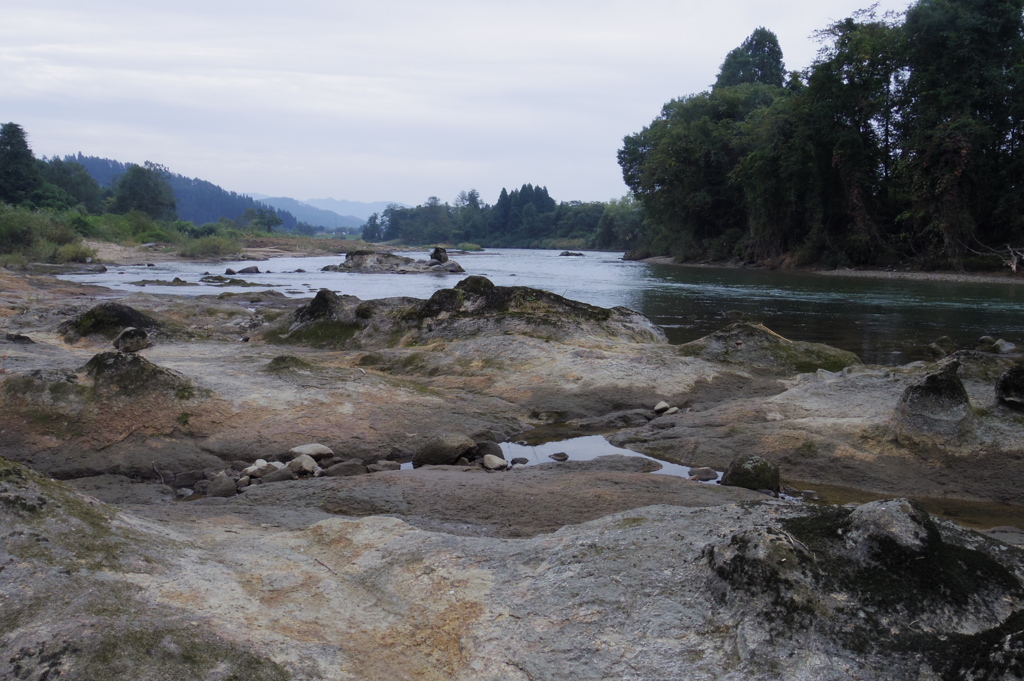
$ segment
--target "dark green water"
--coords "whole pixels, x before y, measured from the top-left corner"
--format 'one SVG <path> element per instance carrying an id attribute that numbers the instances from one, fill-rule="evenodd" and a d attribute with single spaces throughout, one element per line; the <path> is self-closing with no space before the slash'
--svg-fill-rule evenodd
<path id="1" fill-rule="evenodd" d="M 988 335 L 1024 345 L 1024 286 L 999 284 L 882 280 L 754 270 L 680 267 L 669 265 L 651 265 L 637 307 L 664 328 L 673 342 L 686 342 L 733 321 L 728 311 L 737 311 L 789 338 L 824 343 L 852 351 L 866 362 L 893 365 L 925 358 L 924 346 L 945 335 L 963 346 L 972 348 L 981 336 Z"/>

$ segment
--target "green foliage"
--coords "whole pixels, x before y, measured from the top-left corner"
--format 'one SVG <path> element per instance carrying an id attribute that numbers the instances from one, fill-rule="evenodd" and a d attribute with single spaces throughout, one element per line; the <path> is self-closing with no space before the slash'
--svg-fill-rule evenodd
<path id="1" fill-rule="evenodd" d="M 0 126 L 0 201 L 16 205 L 28 200 L 33 192 L 42 186 L 42 180 L 36 168 L 34 156 L 28 144 L 24 130 L 17 124 L 10 122 Z"/>
<path id="2" fill-rule="evenodd" d="M 792 252 L 800 262 L 830 265 L 887 264 L 902 260 L 960 267 L 969 254 L 1024 242 L 1024 164 L 1019 141 L 1024 135 L 1024 0 L 918 0 L 901 19 L 864 11 L 830 25 L 816 35 L 824 45 L 812 67 L 783 83 L 780 51 L 770 31 L 759 29 L 727 57 L 713 90 L 669 102 L 649 127 L 625 138 L 619 157 L 624 179 L 646 211 L 647 218 L 628 247 L 636 254 L 670 254 L 682 259 L 741 257 L 760 261 Z"/>
<path id="3" fill-rule="evenodd" d="M 129 165 L 127 171 L 118 181 L 114 189 L 114 199 L 113 208 L 115 213 L 126 213 L 138 211 L 147 215 L 155 220 L 174 220 L 176 216 L 176 201 L 172 190 L 166 178 L 169 174 L 166 168 L 147 161 L 145 166 Z"/>
<path id="4" fill-rule="evenodd" d="M 749 83 L 757 83 L 779 87 L 783 85 L 785 73 L 783 61 L 783 54 L 776 35 L 772 31 L 760 26 L 738 47 L 731 51 L 726 57 L 716 81 L 716 87 L 726 87 Z"/>
<path id="5" fill-rule="evenodd" d="M 25 207 L 15 207 L 0 202 L 0 255 L 19 256 L 12 259 L 8 257 L 7 262 L 84 262 L 95 255 L 94 251 L 81 245 L 81 237 L 75 226 L 80 218 L 75 214 L 31 210 Z"/>
<path id="6" fill-rule="evenodd" d="M 42 178 L 47 185 L 59 190 L 65 198 L 64 203 L 60 208 L 71 208 L 80 206 L 90 213 L 99 213 L 103 211 L 104 193 L 98 183 L 81 164 L 55 157 L 47 161 L 37 161 L 37 167 Z M 40 201 L 34 200 L 35 205 L 42 207 Z"/>
<path id="7" fill-rule="evenodd" d="M 237 254 L 241 252 L 241 246 L 236 240 L 220 236 L 206 236 L 188 241 L 178 249 L 178 253 L 184 257 L 197 258 L 215 258 Z"/>
<path id="8" fill-rule="evenodd" d="M 465 246 L 550 248 L 581 247 L 599 242 L 595 237 L 599 223 L 608 206 L 601 202 L 556 202 L 544 187 L 527 184 L 510 192 L 504 187 L 495 206 L 482 203 L 476 190 L 460 193 L 454 205 L 443 203 L 436 197 L 430 197 L 425 204 L 410 209 L 391 205 L 381 214 L 371 216 L 364 228 L 363 237 L 365 241 L 398 241 L 408 244 L 459 244 L 459 249 Z M 601 240 L 599 248 L 619 249 L 615 238 L 610 241 Z"/>

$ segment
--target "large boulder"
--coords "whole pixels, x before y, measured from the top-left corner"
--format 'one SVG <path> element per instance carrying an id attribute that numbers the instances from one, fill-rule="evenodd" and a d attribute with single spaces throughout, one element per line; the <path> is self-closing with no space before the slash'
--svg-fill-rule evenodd
<path id="1" fill-rule="evenodd" d="M 476 443 L 470 438 L 464 435 L 452 434 L 445 434 L 430 438 L 414 455 L 412 461 L 414 467 L 426 465 L 448 465 L 453 464 L 460 458 L 476 448 Z"/>
<path id="2" fill-rule="evenodd" d="M 754 490 L 770 490 L 777 494 L 780 488 L 780 473 L 777 465 L 759 456 L 750 454 L 743 454 L 732 461 L 722 477 L 721 484 L 727 486 L 734 486 Z"/>
<path id="3" fill-rule="evenodd" d="M 901 397 L 892 417 L 892 426 L 897 442 L 906 447 L 928 449 L 941 448 L 962 433 L 969 425 L 972 415 L 968 394 L 957 373 L 961 363 L 954 360 L 947 363 L 938 370 L 927 375 L 921 381 L 907 387 Z"/>
<path id="4" fill-rule="evenodd" d="M 301 324 L 321 320 L 329 320 L 340 314 L 343 308 L 342 299 L 334 292 L 328 289 L 320 289 L 310 303 L 297 309 L 294 314 L 294 324 Z"/>
<path id="5" fill-rule="evenodd" d="M 100 391 L 115 391 L 125 395 L 143 392 L 153 392 L 158 391 L 173 392 L 177 398 L 189 397 L 194 391 L 190 382 L 179 374 L 159 366 L 134 353 L 112 352 L 104 352 L 96 355 L 89 360 L 83 368 L 88 377 L 92 379 L 95 388 Z"/>
<path id="6" fill-rule="evenodd" d="M 905 499 L 890 499 L 867 503 L 856 508 L 847 519 L 842 535 L 853 559 L 863 563 L 872 562 L 880 554 L 898 549 L 916 555 L 923 554 L 940 541 L 939 532 L 927 512 L 915 502 Z"/>
<path id="7" fill-rule="evenodd" d="M 712 361 L 738 365 L 772 374 L 810 373 L 822 369 L 833 372 L 837 372 L 849 366 L 861 364 L 859 358 L 853 353 L 823 344 L 789 340 L 759 324 L 747 322 L 737 322 L 719 331 L 694 341 L 679 346 L 678 350 L 681 355 L 699 357 Z"/>
<path id="8" fill-rule="evenodd" d="M 62 334 L 65 342 L 73 343 L 85 336 L 100 335 L 111 341 L 123 330 L 129 327 L 147 330 L 155 330 L 160 326 L 156 319 L 127 305 L 114 302 L 100 303 L 76 318 L 62 323 L 58 328 L 58 332 Z"/>
<path id="9" fill-rule="evenodd" d="M 1015 411 L 1024 412 L 1024 365 L 1015 365 L 1003 373 L 998 380 L 995 389 L 997 403 Z"/>
<path id="10" fill-rule="evenodd" d="M 435 260 L 439 263 L 444 263 L 448 262 L 449 258 L 446 249 L 442 247 L 435 247 L 431 254 L 431 259 Z"/>

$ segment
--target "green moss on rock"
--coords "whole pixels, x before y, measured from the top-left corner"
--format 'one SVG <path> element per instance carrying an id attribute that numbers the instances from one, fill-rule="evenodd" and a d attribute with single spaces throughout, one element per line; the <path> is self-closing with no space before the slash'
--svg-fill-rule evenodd
<path id="1" fill-rule="evenodd" d="M 111 340 L 125 328 L 132 327 L 149 330 L 158 328 L 160 324 L 156 319 L 149 315 L 124 304 L 113 302 L 99 304 L 70 322 L 66 322 L 59 327 L 59 332 L 63 334 L 66 342 L 75 342 L 80 337 L 92 335 L 100 335 Z"/>

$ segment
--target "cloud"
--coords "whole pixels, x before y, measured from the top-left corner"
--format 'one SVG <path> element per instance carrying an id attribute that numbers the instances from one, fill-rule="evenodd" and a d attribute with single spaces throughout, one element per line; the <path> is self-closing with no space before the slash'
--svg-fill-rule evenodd
<path id="1" fill-rule="evenodd" d="M 234 191 L 418 203 L 433 194 L 450 201 L 459 190 L 475 187 L 491 202 L 501 188 L 529 182 L 547 185 L 557 199 L 604 200 L 626 193 L 614 156 L 622 138 L 649 123 L 668 99 L 708 88 L 725 54 L 760 24 L 778 33 L 789 69 L 807 67 L 817 48 L 809 34 L 861 6 L 850 2 L 666 2 L 662 0 L 488 3 L 458 1 L 346 3 L 312 1 L 235 3 L 186 1 L 163 7 L 101 0 L 87 4 L 39 0 L 6 10 L 0 33 L 0 90 L 5 93 L 0 117 L 24 125 L 38 154 L 86 153 L 137 162 L 155 160 L 178 172 L 207 179 Z"/>

